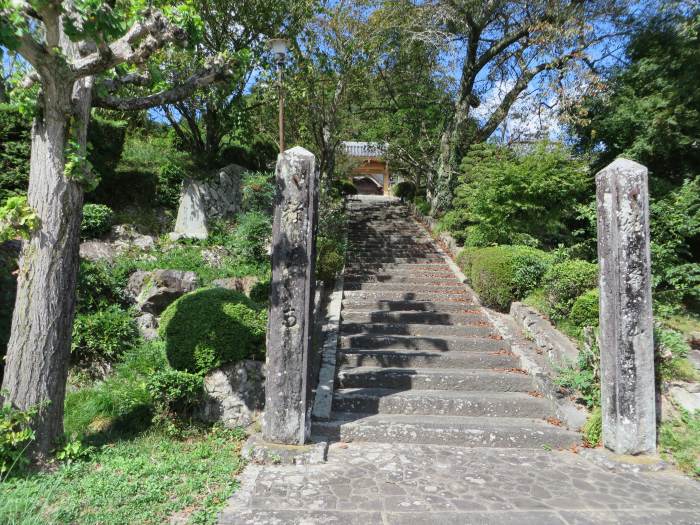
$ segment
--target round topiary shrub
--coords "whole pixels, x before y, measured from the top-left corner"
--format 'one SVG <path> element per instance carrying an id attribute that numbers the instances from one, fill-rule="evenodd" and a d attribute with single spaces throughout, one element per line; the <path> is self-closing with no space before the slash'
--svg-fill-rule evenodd
<path id="1" fill-rule="evenodd" d="M 267 319 L 267 311 L 240 292 L 219 288 L 204 288 L 182 296 L 165 310 L 160 321 L 159 333 L 166 343 L 166 353 L 171 366 L 178 370 L 205 374 L 209 371 L 224 364 L 238 361 L 252 357 L 259 357 L 263 354 Z"/>
<path id="2" fill-rule="evenodd" d="M 522 298 L 530 291 L 538 286 L 541 278 L 545 272 L 549 263 L 549 256 L 543 251 L 525 246 L 497 246 L 466 251 L 461 257 L 461 263 L 470 267 L 470 282 L 483 304 L 503 311 L 507 310 L 511 302 Z"/>
<path id="3" fill-rule="evenodd" d="M 577 326 L 581 327 L 590 326 L 596 327 L 599 323 L 599 289 L 592 289 L 584 293 L 575 300 L 571 309 L 569 320 Z"/>
<path id="4" fill-rule="evenodd" d="M 569 314 L 576 298 L 588 290 L 595 287 L 597 283 L 598 273 L 597 265 L 586 261 L 574 259 L 555 264 L 545 273 L 543 280 L 545 296 L 554 317 L 563 318 Z"/>
<path id="5" fill-rule="evenodd" d="M 412 200 L 416 192 L 416 188 L 415 184 L 409 181 L 402 181 L 395 185 L 392 190 L 394 195 L 404 201 L 408 200 Z"/>
<path id="6" fill-rule="evenodd" d="M 100 204 L 85 204 L 83 208 L 83 216 L 81 224 L 81 237 L 85 239 L 101 237 L 110 231 L 114 218 L 113 210 L 108 206 Z"/>

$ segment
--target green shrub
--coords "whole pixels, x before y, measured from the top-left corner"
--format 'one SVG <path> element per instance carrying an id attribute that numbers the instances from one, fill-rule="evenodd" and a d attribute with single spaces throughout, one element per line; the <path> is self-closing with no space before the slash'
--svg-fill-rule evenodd
<path id="1" fill-rule="evenodd" d="M 178 158 L 175 158 L 164 163 L 157 172 L 156 185 L 156 198 L 158 203 L 170 209 L 177 209 L 178 205 L 183 181 L 187 178 L 189 166 Z"/>
<path id="2" fill-rule="evenodd" d="M 83 216 L 81 224 L 81 237 L 85 239 L 99 238 L 108 233 L 113 223 L 114 214 L 111 208 L 105 205 L 97 204 L 85 204 L 83 208 Z"/>
<path id="3" fill-rule="evenodd" d="M 126 307 L 127 301 L 124 292 L 128 278 L 128 273 L 120 272 L 118 268 L 108 263 L 81 260 L 77 282 L 77 310 L 82 313 L 94 312 L 114 304 Z"/>
<path id="4" fill-rule="evenodd" d="M 271 284 L 269 278 L 264 280 L 260 281 L 253 286 L 249 294 L 250 299 L 257 303 L 263 305 L 267 305 L 269 301 L 270 289 Z"/>
<path id="5" fill-rule="evenodd" d="M 553 247 L 561 243 L 571 244 L 577 214 L 576 204 L 584 197 L 591 182 L 586 163 L 573 157 L 564 145 L 542 142 L 526 150 L 516 151 L 508 147 L 491 144 L 478 144 L 473 146 L 463 160 L 462 171 L 452 204 L 453 210 L 443 222 L 455 236 L 456 240 L 470 246 L 488 246 L 493 244 L 542 246 Z"/>
<path id="6" fill-rule="evenodd" d="M 695 370 L 693 365 L 686 359 L 690 351 L 690 346 L 683 334 L 659 324 L 655 324 L 654 329 L 654 340 L 655 352 L 657 360 L 657 372 L 661 380 L 676 380 L 693 381 L 698 379 L 698 374 Z"/>
<path id="7" fill-rule="evenodd" d="M 345 259 L 344 252 L 341 245 L 334 239 L 326 237 L 318 237 L 317 243 L 316 278 L 329 285 L 335 282 L 336 277 L 340 274 L 344 266 Z"/>
<path id="8" fill-rule="evenodd" d="M 235 257 L 244 262 L 251 263 L 259 263 L 268 261 L 267 247 L 271 237 L 271 220 L 270 216 L 259 212 L 248 212 L 239 216 L 238 221 L 232 236 L 230 245 Z"/>
<path id="9" fill-rule="evenodd" d="M 87 157 L 100 181 L 100 185 L 104 181 L 108 184 L 114 178 L 116 169 L 123 152 L 127 127 L 127 122 L 107 119 L 93 112 L 89 121 L 87 138 L 89 145 Z"/>
<path id="10" fill-rule="evenodd" d="M 6 251 L 0 248 L 0 377 L 2 377 L 4 366 L 4 358 L 8 341 L 10 337 L 12 316 L 14 307 L 17 285 L 17 281 L 14 272 L 17 270 L 18 262 L 11 250 Z"/>
<path id="11" fill-rule="evenodd" d="M 591 341 L 591 345 L 584 345 L 580 347 L 577 359 L 577 363 L 574 365 L 566 364 L 558 369 L 558 375 L 555 379 L 555 384 L 577 393 L 580 401 L 590 409 L 600 406 L 600 351 L 595 341 Z"/>
<path id="12" fill-rule="evenodd" d="M 9 197 L 27 193 L 31 140 L 31 120 L 22 115 L 20 111 L 14 106 L 0 103 L 0 205 Z"/>
<path id="13" fill-rule="evenodd" d="M 242 187 L 242 208 L 244 212 L 254 211 L 269 214 L 273 207 L 276 189 L 275 184 L 275 176 L 274 172 L 258 172 L 252 173 L 248 172 L 243 176 Z"/>
<path id="14" fill-rule="evenodd" d="M 424 196 L 416 196 L 413 201 L 416 207 L 420 213 L 424 216 L 429 215 L 430 211 L 430 205 Z"/>
<path id="15" fill-rule="evenodd" d="M 548 258 L 547 254 L 537 249 L 524 246 L 497 246 L 476 250 L 472 252 L 465 252 L 461 259 L 463 264 L 470 265 L 470 281 L 472 286 L 485 306 L 491 307 L 501 310 L 507 310 L 512 301 L 521 299 L 530 291 L 538 286 L 539 280 L 546 270 Z"/>
<path id="16" fill-rule="evenodd" d="M 124 352 L 136 346 L 139 341 L 139 331 L 131 315 L 117 306 L 113 305 L 93 313 L 77 315 L 74 321 L 72 339 L 72 361 L 81 366 L 87 366 L 92 364 L 109 363 L 116 361 Z"/>
<path id="17" fill-rule="evenodd" d="M 587 419 L 582 429 L 586 445 L 590 447 L 596 447 L 602 442 L 602 412 L 600 407 L 595 407 Z"/>
<path id="18" fill-rule="evenodd" d="M 241 293 L 221 288 L 204 288 L 183 296 L 169 306 L 162 315 L 159 330 L 160 335 L 166 342 L 166 352 L 170 363 L 174 369 L 196 373 L 205 373 L 212 369 L 227 363 L 239 361 L 251 357 L 259 357 L 263 351 L 267 319 L 267 311 Z"/>
<path id="19" fill-rule="evenodd" d="M 334 183 L 334 188 L 340 196 L 357 195 L 358 191 L 356 187 L 351 180 L 344 179 Z"/>
<path id="20" fill-rule="evenodd" d="M 37 411 L 33 409 L 24 411 L 16 409 L 9 405 L 1 405 L 0 410 L 0 482 L 12 471 L 22 467 L 29 463 L 27 447 L 36 436 L 30 426 Z"/>
<path id="21" fill-rule="evenodd" d="M 180 415 L 186 415 L 199 400 L 203 390 L 203 380 L 201 376 L 178 370 L 166 369 L 157 372 L 148 379 L 147 389 L 158 410 L 161 414 Z"/>
<path id="22" fill-rule="evenodd" d="M 577 297 L 597 285 L 598 277 L 598 265 L 581 260 L 569 260 L 552 265 L 544 276 L 543 280 L 545 295 L 553 316 L 559 318 L 567 317 Z"/>
<path id="23" fill-rule="evenodd" d="M 472 264 L 474 256 L 480 249 L 473 247 L 465 247 L 458 253 L 456 261 L 458 265 L 462 271 L 469 282 L 471 282 L 471 274 Z"/>
<path id="24" fill-rule="evenodd" d="M 403 181 L 393 186 L 392 191 L 394 195 L 399 198 L 403 201 L 412 201 L 415 195 L 416 191 L 416 187 L 414 183 L 409 181 Z"/>
<path id="25" fill-rule="evenodd" d="M 570 312 L 569 319 L 572 323 L 579 327 L 590 326 L 597 327 L 599 323 L 599 289 L 593 289 L 585 292 L 577 298 L 574 302 Z"/>
<path id="26" fill-rule="evenodd" d="M 346 249 L 345 240 L 347 221 L 343 200 L 339 199 L 329 199 L 325 195 L 319 209 L 319 223 L 316 244 L 316 274 L 317 278 L 328 284 L 332 284 L 343 269 Z"/>

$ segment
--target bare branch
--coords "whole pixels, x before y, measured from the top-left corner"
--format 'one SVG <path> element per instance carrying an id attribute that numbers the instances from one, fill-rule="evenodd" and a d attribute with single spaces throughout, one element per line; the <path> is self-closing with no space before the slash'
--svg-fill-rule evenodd
<path id="1" fill-rule="evenodd" d="M 98 87 L 112 93 L 121 87 L 128 85 L 148 86 L 152 80 L 149 73 L 135 72 L 133 73 L 129 73 L 121 77 L 110 79 L 106 79 L 101 82 Z"/>
<path id="2" fill-rule="evenodd" d="M 124 36 L 114 42 L 107 47 L 103 47 L 83 58 L 76 61 L 72 66 L 73 74 L 78 78 L 97 74 L 124 62 L 139 64 L 144 62 L 155 52 L 171 42 L 182 43 L 186 40 L 186 35 L 183 29 L 171 24 L 160 11 L 148 8 L 145 12 L 143 19 L 135 23 Z"/>
<path id="3" fill-rule="evenodd" d="M 227 64 L 218 59 L 206 68 L 188 78 L 182 83 L 170 89 L 149 95 L 125 99 L 109 95 L 105 96 L 94 95 L 93 100 L 93 106 L 109 109 L 125 111 L 147 109 L 177 102 L 191 96 L 196 90 L 214 83 L 227 80 L 232 74 Z"/>

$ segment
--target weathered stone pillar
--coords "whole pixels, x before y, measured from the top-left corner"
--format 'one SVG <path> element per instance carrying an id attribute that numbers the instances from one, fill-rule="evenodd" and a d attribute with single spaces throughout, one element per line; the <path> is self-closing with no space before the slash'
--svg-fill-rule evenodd
<path id="1" fill-rule="evenodd" d="M 277 194 L 274 214 L 272 248 L 272 279 L 267 340 L 266 401 L 263 423 L 263 438 L 270 442 L 288 444 L 303 444 L 308 436 L 310 421 L 307 399 L 309 390 L 308 361 L 311 343 L 315 277 L 315 241 L 318 198 L 318 175 L 313 154 L 299 146 L 279 154 L 276 171 Z"/>
<path id="2" fill-rule="evenodd" d="M 647 169 L 638 163 L 624 159 L 617 159 L 596 175 L 600 304 L 601 388 L 603 425 L 603 444 L 617 454 L 655 453 L 656 435 L 656 422 L 651 272 L 649 234 L 649 213 Z"/>

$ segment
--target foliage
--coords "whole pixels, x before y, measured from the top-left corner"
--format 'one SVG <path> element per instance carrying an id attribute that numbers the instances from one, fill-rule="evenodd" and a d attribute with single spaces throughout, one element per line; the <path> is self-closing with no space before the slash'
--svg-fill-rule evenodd
<path id="1" fill-rule="evenodd" d="M 399 198 L 403 201 L 410 201 L 414 198 L 416 191 L 416 187 L 414 183 L 409 181 L 403 181 L 393 186 L 392 191 L 394 195 Z"/>
<path id="2" fill-rule="evenodd" d="M 68 441 L 56 450 L 54 455 L 57 460 L 61 462 L 70 463 L 77 461 L 89 459 L 96 449 L 93 446 L 85 445 L 81 440 L 75 439 L 74 440 Z"/>
<path id="3" fill-rule="evenodd" d="M 158 203 L 163 206 L 170 209 L 177 209 L 179 202 L 183 181 L 192 176 L 192 167 L 181 159 L 177 157 L 169 159 L 160 166 L 157 171 L 156 184 L 156 198 Z"/>
<path id="4" fill-rule="evenodd" d="M 77 310 L 81 313 L 92 313 L 112 305 L 126 306 L 128 302 L 124 292 L 129 276 L 119 266 L 105 262 L 82 260 L 78 271 L 77 288 Z"/>
<path id="5" fill-rule="evenodd" d="M 257 212 L 270 214 L 273 208 L 276 190 L 275 183 L 275 176 L 274 172 L 246 172 L 243 177 L 242 184 L 242 208 L 244 212 Z"/>
<path id="6" fill-rule="evenodd" d="M 9 197 L 24 194 L 27 190 L 29 171 L 30 145 L 30 126 L 28 121 L 17 108 L 3 103 L 0 98 L 0 206 Z"/>
<path id="7" fill-rule="evenodd" d="M 570 312 L 576 298 L 586 291 L 596 286 L 598 278 L 598 269 L 597 265 L 581 260 L 568 260 L 552 265 L 543 277 L 544 292 L 553 317 L 566 317 Z"/>
<path id="8" fill-rule="evenodd" d="M 472 147 L 462 162 L 462 171 L 452 204 L 453 208 L 443 220 L 446 228 L 450 230 L 458 241 L 462 241 L 469 246 L 487 246 L 493 244 L 520 244 L 553 247 L 560 243 L 572 243 L 569 231 L 575 220 L 574 205 L 584 194 L 591 181 L 584 162 L 573 157 L 563 145 L 541 142 L 530 149 L 518 153 L 506 147 L 489 144 L 480 144 Z"/>
<path id="9" fill-rule="evenodd" d="M 237 220 L 237 223 L 231 239 L 230 247 L 234 255 L 240 262 L 252 264 L 260 263 L 268 260 L 267 248 L 271 238 L 272 230 L 271 217 L 261 212 L 255 211 L 251 211 L 240 215 Z"/>
<path id="10" fill-rule="evenodd" d="M 586 326 L 597 327 L 599 323 L 599 289 L 591 289 L 580 295 L 574 302 L 569 315 L 569 320 L 577 326 L 582 328 Z"/>
<path id="11" fill-rule="evenodd" d="M 590 409 L 593 409 L 600 406 L 601 401 L 600 396 L 600 350 L 597 343 L 594 339 L 591 331 L 587 331 L 587 340 L 585 340 L 583 345 L 580 345 L 577 362 L 574 366 L 568 365 L 562 366 L 558 371 L 559 373 L 554 382 L 560 386 L 578 393 L 579 400 Z"/>
<path id="12" fill-rule="evenodd" d="M 331 199 L 330 195 L 324 194 L 319 209 L 319 217 L 318 232 L 316 242 L 317 255 L 316 264 L 316 276 L 328 285 L 332 284 L 343 269 L 345 262 L 347 217 L 345 211 L 343 199 Z"/>
<path id="13" fill-rule="evenodd" d="M 270 293 L 271 283 L 269 278 L 261 281 L 255 284 L 252 288 L 249 294 L 251 300 L 262 305 L 268 305 Z"/>
<path id="14" fill-rule="evenodd" d="M 656 368 L 658 379 L 662 381 L 676 380 L 689 381 L 696 381 L 700 379 L 700 376 L 691 362 L 687 358 L 690 351 L 690 346 L 683 335 L 677 331 L 666 327 L 657 322 L 654 327 L 654 342 L 656 358 L 657 363 Z"/>
<path id="15" fill-rule="evenodd" d="M 77 315 L 74 321 L 71 350 L 73 362 L 82 366 L 95 366 L 102 363 L 111 363 L 117 360 L 123 352 L 135 347 L 139 340 L 139 331 L 129 312 L 123 310 L 115 304 L 95 312 Z"/>
<path id="16" fill-rule="evenodd" d="M 235 475 L 245 466 L 239 452 L 246 432 L 213 427 L 191 429 L 184 440 L 175 440 L 156 429 L 135 436 L 115 435 L 106 445 L 93 451 L 90 456 L 60 466 L 52 471 L 11 478 L 0 484 L 0 522 L 25 525 L 43 525 L 49 523 L 78 523 L 88 525 L 121 525 L 127 523 L 167 523 L 174 516 L 186 515 L 191 523 L 213 525 L 228 498 L 238 486 Z"/>
<path id="17" fill-rule="evenodd" d="M 83 215 L 81 225 L 81 238 L 88 239 L 100 238 L 109 232 L 113 223 L 114 217 L 113 210 L 108 206 L 100 204 L 85 204 L 83 208 Z"/>
<path id="18" fill-rule="evenodd" d="M 352 181 L 346 179 L 342 179 L 334 182 L 334 188 L 340 196 L 347 196 L 356 195 L 358 192 L 356 187 Z"/>
<path id="19" fill-rule="evenodd" d="M 37 214 L 29 205 L 25 196 L 14 196 L 8 198 L 0 208 L 0 243 L 10 239 L 19 238 L 28 239 L 30 235 L 40 227 L 40 220 Z"/>
<path id="20" fill-rule="evenodd" d="M 192 292 L 181 297 L 169 306 L 162 315 L 159 330 L 161 337 L 165 340 L 168 359 L 173 368 L 194 373 L 206 373 L 212 369 L 224 364 L 261 356 L 263 350 L 267 319 L 267 311 L 241 293 L 221 288 L 206 288 Z"/>
<path id="21" fill-rule="evenodd" d="M 522 298 L 530 291 L 537 287 L 548 266 L 548 257 L 546 253 L 534 248 L 526 246 L 495 246 L 481 249 L 466 249 L 461 252 L 458 259 L 468 279 L 484 305 L 501 310 L 507 310 L 511 302 Z"/>
<path id="22" fill-rule="evenodd" d="M 201 376 L 177 370 L 168 369 L 157 372 L 148 380 L 147 389 L 156 407 L 156 411 L 162 416 L 185 415 L 198 402 L 202 393 L 203 381 Z"/>
<path id="23" fill-rule="evenodd" d="M 596 169 L 600 169 L 621 155 L 638 161 L 648 167 L 653 180 L 665 179 L 678 182 L 691 175 L 697 175 L 700 162 L 700 151 L 697 147 L 697 138 L 700 134 L 700 92 L 687 87 L 695 84 L 700 66 L 700 54 L 698 50 L 698 32 L 700 28 L 700 16 L 697 9 L 669 10 L 639 27 L 630 40 L 626 51 L 627 65 L 613 70 L 604 89 L 594 93 L 584 101 L 584 112 L 575 129 L 578 135 L 580 149 L 597 152 Z"/>
<path id="24" fill-rule="evenodd" d="M 87 138 L 88 142 L 88 149 L 87 158 L 100 181 L 100 186 L 105 180 L 113 178 L 124 148 L 127 125 L 126 121 L 112 120 L 101 115 L 97 111 L 93 111 L 88 126 Z M 95 192 L 99 192 L 99 185 Z"/>
<path id="25" fill-rule="evenodd" d="M 690 475 L 700 478 L 700 412 L 692 414 L 683 411 L 679 418 L 662 424 L 659 433 L 659 445 L 661 452 L 672 457 L 680 469 Z"/>
<path id="26" fill-rule="evenodd" d="M 590 447 L 596 447 L 602 442 L 602 411 L 600 407 L 595 407 L 587 419 L 582 429 L 584 437 L 585 444 Z"/>
<path id="27" fill-rule="evenodd" d="M 6 346 L 10 338 L 12 315 L 14 307 L 17 281 L 14 273 L 17 269 L 18 263 L 14 253 L 10 250 L 3 250 L 0 246 L 0 376 L 2 375 L 4 367 L 4 358 L 6 351 Z"/>
<path id="28" fill-rule="evenodd" d="M 31 428 L 31 424 L 36 413 L 36 409 L 24 410 L 18 410 L 7 404 L 3 404 L 0 409 L 0 482 L 11 473 L 22 468 L 29 463 L 27 451 L 28 446 L 35 437 L 34 432 Z"/>
<path id="29" fill-rule="evenodd" d="M 418 196 L 414 198 L 414 203 L 419 212 L 424 216 L 428 215 L 430 211 L 430 205 L 424 196 Z"/>
<path id="30" fill-rule="evenodd" d="M 63 173 L 66 178 L 78 184 L 87 192 L 93 191 L 99 185 L 99 175 L 93 169 L 93 167 L 86 154 L 77 140 L 69 139 L 65 147 L 64 154 L 65 163 Z"/>

